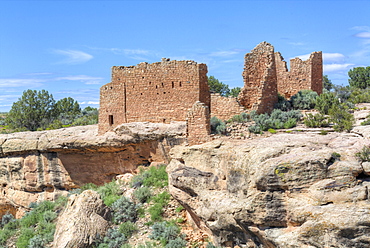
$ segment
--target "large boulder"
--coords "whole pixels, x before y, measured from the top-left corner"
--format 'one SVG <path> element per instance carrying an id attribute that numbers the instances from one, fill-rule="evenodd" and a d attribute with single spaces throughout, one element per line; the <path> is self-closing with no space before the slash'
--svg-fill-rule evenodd
<path id="1" fill-rule="evenodd" d="M 215 244 L 225 246 L 262 247 L 368 247 L 370 243 L 370 203 L 369 198 L 370 178 L 355 155 L 365 145 L 370 145 L 370 140 L 353 133 L 332 133 L 327 135 L 290 133 L 280 133 L 267 138 L 261 138 L 245 142 L 237 141 L 218 140 L 200 145 L 188 147 L 178 146 L 171 150 L 172 161 L 167 168 L 169 175 L 170 192 L 186 209 L 197 225 L 213 235 Z"/>
<path id="2" fill-rule="evenodd" d="M 54 248 L 71 248 L 80 247 L 78 248 L 92 247 L 97 238 L 104 236 L 109 226 L 109 221 L 111 217 L 109 208 L 105 206 L 98 193 L 91 190 L 87 190 L 78 195 L 73 195 L 69 197 L 67 205 L 64 211 L 58 219 L 53 245 Z"/>

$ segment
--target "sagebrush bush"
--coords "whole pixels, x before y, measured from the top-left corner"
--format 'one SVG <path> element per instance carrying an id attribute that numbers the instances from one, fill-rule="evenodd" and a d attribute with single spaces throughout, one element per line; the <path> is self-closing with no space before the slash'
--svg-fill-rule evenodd
<path id="1" fill-rule="evenodd" d="M 300 110 L 309 109 L 313 109 L 315 106 L 315 102 L 318 95 L 315 91 L 309 90 L 301 90 L 296 94 L 292 96 L 290 100 L 292 105 L 293 109 Z"/>
<path id="2" fill-rule="evenodd" d="M 123 196 L 122 196 L 111 205 L 111 209 L 113 210 L 113 217 L 115 222 L 118 223 L 124 222 L 128 221 L 135 222 L 137 217 L 137 210 L 138 206 L 127 198 Z"/>
<path id="3" fill-rule="evenodd" d="M 180 228 L 178 226 L 171 223 L 165 222 L 158 222 L 152 225 L 152 232 L 149 236 L 149 238 L 156 240 L 160 240 L 162 244 L 162 245 L 166 245 L 170 240 L 174 240 L 179 237 L 180 232 Z"/>
<path id="4" fill-rule="evenodd" d="M 16 242 L 16 244 L 17 248 L 27 248 L 30 240 L 32 238 L 35 236 L 34 229 L 32 228 L 23 228 L 20 230 L 20 234 Z"/>
<path id="5" fill-rule="evenodd" d="M 148 201 L 152 195 L 151 189 L 145 186 L 136 189 L 133 194 L 134 196 L 139 202 L 144 203 Z"/>
<path id="6" fill-rule="evenodd" d="M 253 125 L 249 127 L 249 131 L 255 133 L 261 133 L 262 131 L 266 131 L 269 129 L 275 129 L 290 128 L 296 126 L 297 122 L 302 116 L 302 115 L 299 111 L 295 110 L 290 111 L 286 112 L 283 111 L 278 109 L 274 109 L 271 114 L 272 115 L 266 114 L 268 113 L 257 115 L 253 115 L 253 120 L 255 121 L 255 125 Z"/>
<path id="7" fill-rule="evenodd" d="M 187 243 L 183 238 L 179 237 L 175 238 L 177 239 L 171 240 L 166 244 L 165 248 L 182 248 L 186 247 Z"/>
<path id="8" fill-rule="evenodd" d="M 14 220 L 14 216 L 11 214 L 8 213 L 2 216 L 1 224 L 1 227 L 3 227 L 10 222 Z"/>
<path id="9" fill-rule="evenodd" d="M 275 109 L 279 109 L 283 111 L 288 111 L 292 109 L 292 105 L 290 101 L 288 100 L 283 96 L 278 93 L 278 101 L 275 105 L 274 107 Z"/>
<path id="10" fill-rule="evenodd" d="M 225 122 L 215 116 L 213 116 L 212 118 L 211 116 L 210 123 L 211 129 L 211 133 L 215 134 L 219 134 L 219 135 L 227 133 L 226 132 L 226 126 Z"/>
<path id="11" fill-rule="evenodd" d="M 110 230 L 109 228 L 106 234 L 106 235 L 102 241 L 98 246 L 98 248 L 120 248 L 127 240 L 124 234 L 119 231 L 119 230 L 115 228 L 111 228 Z"/>

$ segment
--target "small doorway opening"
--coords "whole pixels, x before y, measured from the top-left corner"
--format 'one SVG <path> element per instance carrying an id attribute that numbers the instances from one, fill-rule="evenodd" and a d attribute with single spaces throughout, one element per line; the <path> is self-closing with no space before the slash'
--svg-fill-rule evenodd
<path id="1" fill-rule="evenodd" d="M 111 127 L 114 123 L 113 115 L 109 115 L 109 124 Z"/>

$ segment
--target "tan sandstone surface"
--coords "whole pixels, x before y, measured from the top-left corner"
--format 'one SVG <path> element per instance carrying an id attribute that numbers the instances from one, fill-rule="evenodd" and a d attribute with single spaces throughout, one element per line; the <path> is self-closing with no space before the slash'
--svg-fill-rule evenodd
<path id="1" fill-rule="evenodd" d="M 0 135 L 0 183 L 1 187 L 0 204 L 0 216 L 8 212 L 19 218 L 27 208 L 30 202 L 42 200 L 52 200 L 60 194 L 67 194 L 67 191 L 87 183 L 94 183 L 100 185 L 111 180 L 117 175 L 132 172 L 140 165 L 148 165 L 152 163 L 169 163 L 168 152 L 172 146 L 182 144 L 185 140 L 185 133 L 186 127 L 184 122 L 175 122 L 171 124 L 151 123 L 146 122 L 142 123 L 130 123 L 121 125 L 112 131 L 98 137 L 97 125 L 66 128 L 55 130 L 35 132 L 25 132 Z"/>
<path id="2" fill-rule="evenodd" d="M 172 159 L 167 168 L 169 175 L 170 192 L 188 211 L 197 225 L 212 235 L 216 244 L 224 246 L 257 247 L 370 247 L 370 203 L 369 198 L 370 180 L 368 163 L 361 163 L 355 155 L 365 146 L 370 146 L 369 134 L 370 127 L 356 127 L 353 133 L 330 133 L 326 135 L 311 133 L 279 133 L 266 138 L 262 138 L 246 141 L 215 140 L 205 144 L 188 147 L 178 146 L 170 150 Z"/>

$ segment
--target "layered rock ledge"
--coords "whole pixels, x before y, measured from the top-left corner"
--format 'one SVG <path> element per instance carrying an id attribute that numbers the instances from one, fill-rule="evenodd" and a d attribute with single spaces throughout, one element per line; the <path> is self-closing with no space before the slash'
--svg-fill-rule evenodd
<path id="1" fill-rule="evenodd" d="M 19 217 L 27 208 L 30 202 L 49 199 L 53 200 L 58 194 L 66 194 L 68 190 L 78 187 L 86 183 L 94 183 L 100 185 L 111 180 L 117 175 L 133 171 L 140 165 L 148 165 L 152 163 L 169 163 L 168 153 L 173 146 L 183 144 L 185 140 L 186 127 L 185 122 L 176 122 L 169 124 L 143 122 L 145 123 L 131 123 L 120 125 L 112 131 L 98 137 L 98 130 L 96 125 L 66 128 L 55 130 L 35 132 L 24 132 L 0 135 L 0 216 L 8 212 Z"/>
<path id="2" fill-rule="evenodd" d="M 280 133 L 270 137 L 246 141 L 215 140 L 211 142 L 191 147 L 177 146 L 171 150 L 171 161 L 167 168 L 170 180 L 170 192 L 185 207 L 196 224 L 213 235 L 215 243 L 223 246 L 260 247 L 368 247 L 370 243 L 370 172 L 368 163 L 363 163 L 354 155 L 370 144 L 370 140 L 363 137 L 369 132 L 369 128 L 364 127 L 356 129 L 356 133 L 332 133 L 325 135 L 302 133 L 304 134 Z"/>

